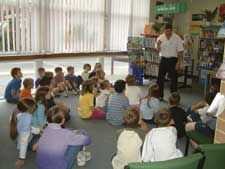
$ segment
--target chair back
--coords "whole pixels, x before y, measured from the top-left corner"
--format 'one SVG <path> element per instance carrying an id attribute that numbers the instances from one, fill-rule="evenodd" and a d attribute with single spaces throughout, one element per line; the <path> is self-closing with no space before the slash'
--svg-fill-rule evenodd
<path id="1" fill-rule="evenodd" d="M 139 163 L 131 163 L 126 166 L 125 169 L 202 169 L 204 162 L 204 157 L 201 153 L 197 153 L 187 157 L 179 158 L 171 160 L 163 161 L 159 162 L 155 162 Z"/>
<path id="2" fill-rule="evenodd" d="M 200 145 L 200 149 L 205 157 L 205 161 L 203 169 L 225 169 L 225 144 L 203 144 L 205 145 Z"/>

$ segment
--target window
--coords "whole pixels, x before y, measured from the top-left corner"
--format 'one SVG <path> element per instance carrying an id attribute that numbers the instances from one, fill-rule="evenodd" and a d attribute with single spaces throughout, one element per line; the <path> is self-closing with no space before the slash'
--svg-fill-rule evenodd
<path id="1" fill-rule="evenodd" d="M 150 0 L 5 0 L 0 2 L 0 52 L 5 54 L 13 52 L 17 54 L 24 53 L 41 53 L 46 52 L 53 53 L 70 52 L 91 51 L 116 50 L 126 50 L 127 39 L 128 35 L 140 35 L 149 19 Z"/>

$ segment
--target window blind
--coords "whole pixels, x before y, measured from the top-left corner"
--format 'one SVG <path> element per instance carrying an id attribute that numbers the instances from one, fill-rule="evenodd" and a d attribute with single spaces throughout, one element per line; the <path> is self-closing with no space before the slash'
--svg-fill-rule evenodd
<path id="1" fill-rule="evenodd" d="M 144 26 L 149 21 L 149 14 L 150 0 L 0 0 L 0 52 L 6 54 L 11 52 L 20 53 L 39 53 L 48 52 L 52 53 L 71 52 L 97 51 L 110 50 L 126 50 L 127 39 L 128 35 L 139 35 L 143 32 Z"/>

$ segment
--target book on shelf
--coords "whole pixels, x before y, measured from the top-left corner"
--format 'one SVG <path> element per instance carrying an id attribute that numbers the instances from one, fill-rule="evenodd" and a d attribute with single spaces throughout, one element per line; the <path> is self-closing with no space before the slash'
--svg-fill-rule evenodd
<path id="1" fill-rule="evenodd" d="M 130 50 L 141 50 L 143 45 L 143 38 L 138 36 L 134 37 L 136 36 L 129 36 L 128 38 L 127 49 Z"/>

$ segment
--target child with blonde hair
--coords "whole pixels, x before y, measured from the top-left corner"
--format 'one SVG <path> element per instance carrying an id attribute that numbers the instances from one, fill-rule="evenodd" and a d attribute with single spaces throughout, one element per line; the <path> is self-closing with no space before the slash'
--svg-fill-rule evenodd
<path id="1" fill-rule="evenodd" d="M 89 79 L 95 76 L 96 76 L 96 72 L 100 70 L 102 70 L 104 73 L 102 66 L 102 64 L 100 63 L 96 63 L 94 69 L 89 75 Z M 105 77 L 105 72 L 104 75 Z"/>
<path id="2" fill-rule="evenodd" d="M 149 87 L 148 95 L 145 98 L 141 99 L 140 111 L 142 116 L 142 120 L 147 123 L 150 124 L 154 124 L 154 116 L 159 110 L 159 105 L 160 103 L 158 97 L 159 99 L 159 86 L 156 84 Z"/>
<path id="3" fill-rule="evenodd" d="M 24 89 L 22 89 L 20 95 L 19 94 L 19 99 L 21 100 L 25 98 L 33 99 L 33 97 L 31 93 L 32 88 L 33 90 L 34 84 L 34 80 L 31 78 L 28 78 L 24 79 L 23 83 Z"/>
<path id="4" fill-rule="evenodd" d="M 126 88 L 125 95 L 128 97 L 130 105 L 132 106 L 139 107 L 140 103 L 141 95 L 141 91 L 140 87 L 136 85 L 136 79 L 134 75 L 127 75 L 125 82 L 126 80 Z"/>
<path id="5" fill-rule="evenodd" d="M 158 128 L 154 128 L 151 130 L 149 132 L 146 136 L 143 147 L 142 154 L 142 161 L 146 162 L 163 161 L 181 157 L 183 156 L 180 150 L 176 148 L 177 136 L 177 131 L 175 127 L 174 127 L 170 125 L 174 122 L 171 118 L 171 114 L 168 109 L 164 108 L 159 110 L 159 111 L 155 116 L 155 122 Z"/>
<path id="6" fill-rule="evenodd" d="M 18 159 L 16 163 L 16 169 L 20 169 L 24 164 L 26 156 L 26 151 L 27 153 L 28 146 L 32 138 L 31 131 L 32 113 L 34 112 L 35 108 L 35 104 L 34 100 L 25 98 L 17 103 L 17 107 L 18 111 L 14 111 L 11 118 L 10 123 L 10 136 L 13 141 L 15 140 L 17 141 Z"/>
<path id="7" fill-rule="evenodd" d="M 146 131 L 142 129 L 140 125 L 139 126 L 140 117 L 140 113 L 136 110 L 138 109 L 131 108 L 133 109 L 128 109 L 125 113 L 123 117 L 123 124 L 126 128 L 119 130 L 119 136 L 117 142 L 117 152 L 115 156 L 113 157 L 112 162 L 113 169 L 124 169 L 124 165 L 125 167 L 128 163 L 135 162 L 140 162 L 142 161 L 141 156 L 141 149 Z"/>
<path id="8" fill-rule="evenodd" d="M 94 106 L 102 108 L 105 112 L 106 110 L 106 108 L 109 96 L 112 92 L 112 90 L 109 82 L 107 81 L 109 80 L 104 80 L 104 81 L 100 83 L 100 92 L 96 97 L 96 105 Z"/>
<path id="9" fill-rule="evenodd" d="M 91 80 L 86 80 L 88 81 L 84 81 L 82 85 L 82 89 L 81 94 L 79 98 L 79 103 L 78 110 L 79 114 L 82 119 L 104 119 L 106 116 L 105 112 L 98 108 L 94 108 L 94 102 L 93 85 L 93 81 Z"/>

